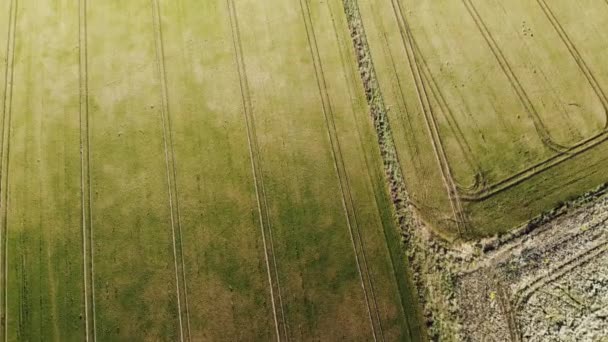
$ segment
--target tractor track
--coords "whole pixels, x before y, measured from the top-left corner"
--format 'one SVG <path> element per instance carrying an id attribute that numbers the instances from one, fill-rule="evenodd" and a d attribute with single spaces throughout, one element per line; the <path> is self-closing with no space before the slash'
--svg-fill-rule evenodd
<path id="1" fill-rule="evenodd" d="M 81 182 L 80 186 L 81 206 L 81 221 L 83 253 L 83 277 L 85 321 L 85 341 L 96 341 L 96 319 L 94 285 L 93 233 L 92 218 L 92 206 L 90 166 L 90 136 L 88 98 L 89 100 L 88 88 L 87 22 L 86 20 L 87 0 L 80 0 L 79 5 L 79 75 L 80 89 L 79 100 L 80 144 Z"/>
<path id="2" fill-rule="evenodd" d="M 335 171 L 338 178 L 342 202 L 357 266 L 369 316 L 374 340 L 385 340 L 377 302 L 365 253 L 363 241 L 360 232 L 353 200 L 345 165 L 335 124 L 334 115 L 327 87 L 326 80 L 309 7 L 308 0 L 300 0 L 300 5 L 310 51 L 317 80 L 321 102 L 329 140 L 331 147 L 332 157 Z M 359 249 L 362 256 L 359 256 Z"/>
<path id="3" fill-rule="evenodd" d="M 2 135 L 0 143 L 0 231 L 1 276 L 2 276 L 0 287 L 2 287 L 0 303 L 0 340 L 8 342 L 8 242 L 7 236 L 8 232 L 7 225 L 8 221 L 9 191 L 9 174 L 11 123 L 15 51 L 16 29 L 18 0 L 11 0 L 9 10 L 10 15 L 9 20 L 9 26 L 7 42 L 6 67 L 4 85 L 2 121 Z"/>
<path id="4" fill-rule="evenodd" d="M 227 0 L 235 60 L 239 79 L 240 90 L 247 135 L 248 146 L 257 204 L 266 266 L 277 341 L 289 340 L 288 327 L 286 320 L 280 285 L 271 224 L 259 153 L 259 149 L 250 95 L 249 83 L 242 48 L 239 23 L 235 5 L 233 0 Z"/>
<path id="5" fill-rule="evenodd" d="M 458 194 L 458 189 L 453 177 L 445 151 L 443 147 L 436 119 L 430 101 L 428 91 L 426 87 L 420 61 L 416 53 L 413 41 L 413 35 L 402 9 L 400 2 L 391 0 L 393 10 L 399 29 L 404 47 L 406 50 L 411 71 L 414 78 L 418 100 L 423 113 L 435 155 L 440 168 L 442 179 L 446 188 L 451 207 L 454 217 L 454 222 L 461 236 L 467 231 L 468 221 Z"/>
<path id="6" fill-rule="evenodd" d="M 162 29 L 162 19 L 160 9 L 160 5 L 158 0 L 152 0 L 152 11 L 155 36 L 156 58 L 158 76 L 160 80 L 161 96 L 161 113 L 163 137 L 163 148 L 164 150 L 170 213 L 171 228 L 175 273 L 177 302 L 181 341 L 189 341 L 191 337 L 190 320 L 190 316 L 187 293 L 187 281 L 184 260 L 181 221 L 180 217 L 175 155 L 173 143 L 166 70 L 165 65 L 165 56 Z M 185 329 L 184 326 L 184 317 L 185 315 Z"/>

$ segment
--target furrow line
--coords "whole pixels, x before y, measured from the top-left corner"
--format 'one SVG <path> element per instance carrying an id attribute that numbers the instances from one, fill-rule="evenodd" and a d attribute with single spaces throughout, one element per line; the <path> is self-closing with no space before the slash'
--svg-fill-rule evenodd
<path id="1" fill-rule="evenodd" d="M 163 140 L 163 144 L 167 182 L 167 188 L 169 200 L 172 241 L 175 273 L 178 314 L 180 333 L 180 341 L 189 341 L 191 337 L 189 311 L 187 299 L 187 290 L 182 238 L 181 225 L 176 179 L 176 171 L 174 150 L 172 137 L 169 105 L 165 63 L 160 5 L 158 0 L 152 0 L 153 21 L 155 34 L 156 60 L 158 76 L 160 80 L 161 96 L 161 113 Z M 183 316 L 185 316 L 186 326 L 184 330 Z"/>
<path id="2" fill-rule="evenodd" d="M 80 147 L 81 177 L 81 219 L 83 254 L 83 281 L 85 313 L 85 341 L 96 341 L 96 329 L 94 283 L 93 239 L 91 193 L 90 170 L 90 140 L 88 100 L 88 71 L 87 48 L 87 25 L 86 20 L 87 0 L 79 0 L 79 93 Z"/>
<path id="3" fill-rule="evenodd" d="M 2 123 L 2 137 L 0 141 L 0 207 L 0 246 L 2 277 L 1 283 L 2 291 L 0 302 L 0 340 L 8 341 L 8 243 L 7 234 L 9 188 L 10 137 L 11 127 L 12 105 L 13 88 L 15 43 L 18 0 L 11 0 L 9 10 L 9 26 L 7 43 L 6 66 L 4 85 Z"/>
<path id="4" fill-rule="evenodd" d="M 251 102 L 248 78 L 242 48 L 238 19 L 235 5 L 233 0 L 227 0 L 235 60 L 236 65 L 239 78 L 239 83 L 246 127 L 251 166 L 260 223 L 260 227 L 265 256 L 265 259 L 275 326 L 275 331 L 278 341 L 281 341 L 281 332 L 285 340 L 289 340 L 288 330 L 281 293 L 281 289 L 279 280 L 277 263 L 274 251 L 272 229 L 261 167 L 255 124 Z M 276 294 L 277 298 L 275 300 L 275 285 L 276 287 Z M 277 299 L 279 309 L 277 310 Z"/>
<path id="5" fill-rule="evenodd" d="M 349 182 L 340 146 L 335 124 L 334 115 L 327 88 L 325 77 L 311 15 L 308 0 L 300 0 L 300 5 L 315 73 L 325 121 L 327 128 L 328 137 L 330 142 L 333 162 L 335 171 L 338 178 L 342 203 L 354 253 L 357 267 L 360 277 L 361 284 L 365 299 L 373 335 L 375 341 L 379 332 L 380 341 L 385 339 L 379 314 L 379 310 L 371 282 L 371 277 L 365 255 L 363 243 L 358 227 L 355 210 L 353 203 L 352 195 L 349 188 Z M 374 319 L 372 315 L 376 317 L 378 328 L 374 323 Z M 361 250 L 362 254 L 360 258 L 358 250 Z M 374 309 L 370 308 L 373 304 Z"/>

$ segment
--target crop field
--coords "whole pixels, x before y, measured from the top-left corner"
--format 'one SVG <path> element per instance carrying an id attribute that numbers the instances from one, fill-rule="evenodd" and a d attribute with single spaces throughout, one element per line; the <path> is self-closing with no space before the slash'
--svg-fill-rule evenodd
<path id="1" fill-rule="evenodd" d="M 604 0 L 514 0 L 510 1 L 452 0 L 425 1 L 403 0 L 361 1 L 355 11 L 360 15 L 393 133 L 396 148 L 412 201 L 423 216 L 443 237 L 484 236 L 509 230 L 566 201 L 608 181 L 608 64 L 604 62 L 608 56 L 608 2 Z"/>
<path id="2" fill-rule="evenodd" d="M 385 179 L 380 152 L 356 63 L 344 8 L 340 1 L 302 0 L 132 0 L 76 1 L 0 0 L 0 266 L 0 341 L 48 341 L 387 340 L 421 340 L 423 335 Z M 597 178 L 603 156 L 603 101 L 594 94 L 607 76 L 605 66 L 588 46 L 578 48 L 597 78 L 597 85 L 580 84 L 581 94 L 563 115 L 582 117 L 568 121 L 568 127 L 547 119 L 559 101 L 538 109 L 539 120 L 556 143 L 582 153 L 567 165 L 583 167 L 591 175 L 567 187 L 573 191 Z M 550 157 L 550 164 L 572 152 L 553 152 L 543 140 L 525 142 L 531 155 L 519 155 L 517 146 L 504 146 L 508 159 L 492 165 L 498 154 L 484 154 L 482 136 L 452 135 L 446 122 L 437 124 L 454 141 L 467 137 L 471 149 L 444 152 L 463 154 L 478 164 L 452 165 L 454 178 L 466 185 L 476 168 L 487 171 L 479 182 L 495 182 L 523 165 L 531 165 Z M 486 134 L 486 138 L 501 141 L 535 128 L 523 119 L 504 119 L 511 135 Z M 556 9 L 566 31 L 577 22 L 565 0 Z M 539 82 L 533 104 L 552 98 Z M 469 122 L 490 125 L 494 120 L 475 111 Z M 469 195 L 482 198 L 496 191 L 490 187 L 482 192 L 472 188 Z M 586 77 L 568 68 L 564 82 Z M 495 105 L 516 109 L 516 100 L 506 98 Z M 585 45 L 584 37 L 573 32 L 572 41 Z M 482 212 L 487 202 L 474 202 L 476 212 Z M 418 56 L 432 47 L 420 45 Z M 428 68 L 441 67 L 428 58 Z M 458 101 L 454 93 L 445 100 Z"/>

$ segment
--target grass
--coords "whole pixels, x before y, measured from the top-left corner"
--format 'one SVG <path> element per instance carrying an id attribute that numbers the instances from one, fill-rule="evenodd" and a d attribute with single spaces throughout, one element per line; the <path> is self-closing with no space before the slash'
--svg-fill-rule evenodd
<path id="1" fill-rule="evenodd" d="M 2 292 L 8 298 L 4 336 L 8 340 L 195 340 L 371 340 L 420 340 L 423 335 L 388 194 L 375 133 L 360 82 L 343 7 L 340 2 L 304 1 L 162 1 L 150 0 L 90 2 L 31 4 L 13 1 L 16 11 L 14 82 L 2 83 L 14 94 L 8 103 L 12 115 L 3 132 L 11 141 L 2 147 L 3 179 L 9 186 L 0 193 L 9 199 L 0 207 L 7 215 L 2 253 L 8 252 Z M 1 23 L 9 23 L 6 11 L 0 11 Z"/>

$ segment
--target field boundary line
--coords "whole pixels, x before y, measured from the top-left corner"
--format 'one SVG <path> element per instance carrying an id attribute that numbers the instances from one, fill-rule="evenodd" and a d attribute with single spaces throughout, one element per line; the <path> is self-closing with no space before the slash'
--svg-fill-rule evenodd
<path id="1" fill-rule="evenodd" d="M 390 46 L 386 32 L 385 26 L 383 24 L 382 19 L 378 19 L 380 16 L 375 6 L 369 6 L 375 22 L 378 26 L 379 31 L 382 32 L 382 38 L 385 42 L 381 45 L 385 54 L 390 58 L 392 70 L 396 77 L 395 78 L 397 85 L 399 95 L 399 100 L 401 100 L 402 110 L 397 111 L 395 115 L 398 115 L 398 121 L 403 127 L 403 132 L 414 131 L 410 115 L 409 116 L 410 111 L 403 87 L 401 79 L 398 72 L 394 56 L 389 46 Z M 414 155 L 419 155 L 420 151 L 419 146 L 406 138 L 406 141 L 409 148 L 414 151 Z M 422 164 L 418 158 L 415 158 L 412 162 L 412 166 L 418 173 L 422 168 Z M 360 12 L 358 8 L 358 4 L 350 6 L 357 6 L 356 11 L 360 17 Z M 361 29 L 365 35 L 363 26 L 361 28 Z M 390 109 L 386 109 L 388 114 Z M 394 83 L 391 87 L 395 88 Z M 345 2 L 349 0 L 342 0 Z"/>
<path id="2" fill-rule="evenodd" d="M 250 95 L 249 83 L 243 53 L 236 7 L 233 0 L 227 0 L 235 60 L 239 79 L 239 84 L 246 128 L 249 153 L 259 218 L 268 280 L 277 341 L 281 341 L 281 332 L 285 340 L 289 340 L 288 327 L 285 316 L 274 246 L 270 217 L 260 160 L 255 121 Z M 276 294 L 278 298 L 275 299 L 275 285 L 276 287 Z M 277 312 L 277 299 L 279 310 Z"/>
<path id="3" fill-rule="evenodd" d="M 181 223 L 179 207 L 178 190 L 176 176 L 176 165 L 171 124 L 166 70 L 165 65 L 165 56 L 162 29 L 162 21 L 159 0 L 152 0 L 153 22 L 155 34 L 156 62 L 161 91 L 161 114 L 164 152 L 166 173 L 167 177 L 167 186 L 170 214 L 176 286 L 176 291 L 178 306 L 178 313 L 180 333 L 180 341 L 187 341 L 191 340 L 190 318 L 187 295 L 187 283 L 184 259 Z M 185 315 L 186 327 L 184 330 L 183 317 Z"/>
<path id="4" fill-rule="evenodd" d="M 478 161 L 475 158 L 471 148 L 463 133 L 460 125 L 456 119 L 452 110 L 448 104 L 443 93 L 438 85 L 427 64 L 426 60 L 422 58 L 422 54 L 413 36 L 412 37 L 413 48 L 421 58 L 421 74 L 422 78 L 429 86 L 431 96 L 436 100 L 439 105 L 439 110 L 443 112 L 449 127 L 454 133 L 455 137 L 468 165 L 474 173 L 473 178 L 474 176 L 473 184 L 469 186 L 462 186 L 456 179 L 454 182 L 458 190 L 459 189 L 471 188 L 476 189 L 484 183 L 480 165 Z"/>
<path id="5" fill-rule="evenodd" d="M 584 142 L 580 145 L 564 153 L 559 153 L 526 169 L 504 179 L 490 185 L 478 192 L 464 192 L 460 194 L 461 199 L 474 202 L 478 201 L 482 201 L 521 183 L 539 174 L 573 158 L 602 144 L 608 140 L 608 132 L 604 132 L 590 140 Z"/>
<path id="6" fill-rule="evenodd" d="M 1 264 L 2 272 L 1 271 L 2 279 L 1 283 L 2 289 L 0 309 L 0 334 L 3 335 L 0 340 L 8 341 L 8 237 L 8 230 L 7 226 L 8 222 L 9 191 L 8 187 L 9 183 L 10 143 L 12 108 L 15 50 L 16 28 L 18 0 L 11 0 L 9 10 L 9 26 L 7 42 L 6 65 L 3 100 L 2 125 L 2 136 L 0 142 L 0 151 L 1 155 L 0 162 L 0 222 L 1 226 L 0 231 L 0 240 L 2 260 Z"/>
<path id="7" fill-rule="evenodd" d="M 379 310 L 368 266 L 364 248 L 364 244 L 360 233 L 351 191 L 349 187 L 349 182 L 340 145 L 337 131 L 335 125 L 334 115 L 326 83 L 326 80 L 323 68 L 309 5 L 307 0 L 300 0 L 300 6 L 316 78 L 329 140 L 334 167 L 338 181 L 342 199 L 342 203 L 355 257 L 356 265 L 358 270 L 370 320 L 374 341 L 378 338 L 376 330 L 379 331 L 380 339 L 384 341 L 384 334 L 380 317 Z M 373 310 L 377 322 L 377 328 L 372 317 Z M 370 305 L 370 299 L 374 307 L 374 311 Z M 365 284 L 367 281 L 369 288 L 369 295 L 368 289 Z M 361 261 L 358 250 L 361 251 Z"/>
<path id="8" fill-rule="evenodd" d="M 370 288 L 371 297 L 373 301 L 377 320 L 381 338 L 384 342 L 384 333 L 380 316 L 380 312 L 375 293 L 375 289 L 372 276 L 368 264 L 365 249 L 365 244 L 361 234 L 361 230 L 358 221 L 350 184 L 350 180 L 346 168 L 337 130 L 335 123 L 335 118 L 326 84 L 326 80 L 319 51 L 309 6 L 307 5 L 306 11 L 308 15 L 310 23 L 310 29 L 313 40 L 316 53 L 318 59 L 320 75 L 322 79 L 323 91 L 325 94 L 329 110 L 326 118 L 327 127 L 330 131 L 329 133 L 334 135 L 337 154 L 339 161 L 339 165 L 342 169 L 345 186 L 343 189 L 348 195 L 348 204 L 350 205 L 352 213 L 354 230 L 358 239 L 362 256 L 363 265 L 367 275 L 367 281 Z M 334 32 L 337 38 L 338 34 L 334 25 Z M 329 3 L 326 3 L 329 9 Z M 357 133 L 360 134 L 357 127 Z M 306 2 L 307 0 L 302 0 Z M 327 120 L 329 118 L 329 123 Z"/>
<path id="9" fill-rule="evenodd" d="M 452 175 L 448 160 L 443 147 L 441 139 L 423 78 L 422 73 L 414 47 L 412 40 L 413 36 L 399 1 L 391 0 L 392 7 L 396 18 L 412 74 L 418 98 L 429 133 L 435 156 L 439 164 L 444 184 L 446 188 L 448 196 L 454 217 L 454 222 L 460 235 L 463 235 L 467 228 L 468 221 L 459 198 L 458 190 Z"/>
<path id="10" fill-rule="evenodd" d="M 474 162 L 474 156 L 468 143 L 462 131 L 444 97 L 428 67 L 427 63 L 422 59 L 422 74 L 431 87 L 431 95 L 437 100 L 450 128 L 455 134 L 459 147 L 462 151 L 470 168 L 475 172 L 474 183 L 469 186 L 462 186 L 456 182 L 455 183 L 458 190 L 465 189 L 476 189 L 484 183 L 481 168 L 478 162 Z M 409 131 L 405 124 L 406 120 L 411 132 L 413 128 L 410 117 L 411 116 L 401 81 L 392 51 L 386 46 L 390 46 L 382 20 L 380 16 L 373 6 L 370 9 L 375 20 L 379 27 L 384 42 L 383 47 L 385 54 L 390 58 L 392 70 L 394 71 L 399 95 L 405 114 L 401 114 L 399 118 L 405 132 Z M 416 151 L 416 155 L 420 153 L 417 144 L 412 144 L 408 139 L 407 141 L 409 148 Z M 412 36 L 413 45 L 418 55 L 422 56 L 416 40 Z M 413 165 L 419 171 L 420 166 Z"/>
<path id="11" fill-rule="evenodd" d="M 87 37 L 87 0 L 79 0 L 79 6 L 79 111 L 80 133 L 81 191 L 81 216 L 83 255 L 83 279 L 84 295 L 85 317 L 85 339 L 87 342 L 91 340 L 96 342 L 96 310 L 95 312 L 93 242 L 91 181 L 90 168 L 90 139 L 88 97 L 88 60 Z"/>

